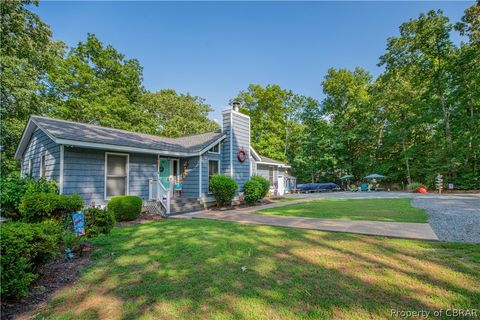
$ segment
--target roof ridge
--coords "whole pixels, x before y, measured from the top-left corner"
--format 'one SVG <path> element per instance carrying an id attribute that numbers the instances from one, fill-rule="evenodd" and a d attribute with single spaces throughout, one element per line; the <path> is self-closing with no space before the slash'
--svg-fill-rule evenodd
<path id="1" fill-rule="evenodd" d="M 32 118 L 40 118 L 44 119 L 53 120 L 70 123 L 78 124 L 82 124 L 86 126 L 105 129 L 115 130 L 124 132 L 128 133 L 132 133 L 144 136 L 155 138 L 160 138 L 172 140 L 172 142 L 176 140 L 178 138 L 174 138 L 163 136 L 158 136 L 153 134 L 145 133 L 138 132 L 129 130 L 115 128 L 97 125 L 95 124 L 87 123 L 78 121 L 74 121 L 56 118 L 42 116 L 34 115 L 29 116 Z"/>

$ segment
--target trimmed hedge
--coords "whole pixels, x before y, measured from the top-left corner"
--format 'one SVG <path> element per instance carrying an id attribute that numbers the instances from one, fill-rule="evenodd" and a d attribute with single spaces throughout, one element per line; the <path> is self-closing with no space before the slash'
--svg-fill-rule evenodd
<path id="1" fill-rule="evenodd" d="M 268 195 L 270 191 L 270 182 L 265 178 L 261 176 L 257 175 L 253 175 L 250 179 L 258 182 L 262 185 L 262 192 L 261 199 L 265 198 Z"/>
<path id="2" fill-rule="evenodd" d="M 78 211 L 83 208 L 83 203 L 82 198 L 78 195 L 62 195 L 46 193 L 40 193 L 38 194 L 25 196 L 22 201 L 19 207 L 22 220 L 26 222 L 40 222 L 44 220 L 51 219 L 62 220 L 66 213 L 70 213 Z"/>
<path id="3" fill-rule="evenodd" d="M 214 175 L 209 182 L 209 187 L 213 194 L 218 206 L 222 207 L 231 205 L 233 199 L 238 186 L 234 179 L 228 176 L 222 175 Z"/>
<path id="4" fill-rule="evenodd" d="M 89 208 L 84 210 L 85 218 L 85 226 L 86 238 L 89 239 L 94 238 L 100 234 L 108 234 L 114 226 L 115 222 L 115 216 L 112 210 L 108 210 L 96 208 Z"/>
<path id="5" fill-rule="evenodd" d="M 61 241 L 61 225 L 52 221 L 44 221 L 46 222 L 33 224 L 21 222 L 11 222 L 3 224 L 0 229 L 0 244 L 2 256 L 0 265 L 1 283 L 1 294 L 2 298 L 21 297 L 27 295 L 29 286 L 37 277 L 35 269 L 51 259 L 59 252 L 58 248 Z"/>
<path id="6" fill-rule="evenodd" d="M 245 181 L 244 187 L 245 201 L 249 204 L 254 204 L 258 201 L 263 198 L 263 186 L 259 181 L 252 179 L 251 179 L 246 182 Z"/>
<path id="7" fill-rule="evenodd" d="M 142 199 L 137 196 L 126 195 L 124 196 L 117 196 L 113 197 L 109 200 L 107 205 L 108 209 L 113 213 L 117 221 L 131 221 L 136 219 L 140 214 L 142 209 L 143 203 Z"/>

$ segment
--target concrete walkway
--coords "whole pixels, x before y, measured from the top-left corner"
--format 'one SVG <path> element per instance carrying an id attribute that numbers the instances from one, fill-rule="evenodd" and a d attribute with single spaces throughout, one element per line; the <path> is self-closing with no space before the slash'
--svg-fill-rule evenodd
<path id="1" fill-rule="evenodd" d="M 172 218 L 187 219 L 195 218 L 228 221 L 249 224 L 256 224 L 298 228 L 331 231 L 344 232 L 383 236 L 410 239 L 433 240 L 439 240 L 428 223 L 410 223 L 388 222 L 341 220 L 295 217 L 252 214 L 245 210 L 215 211 L 203 211 L 188 213 L 172 217 Z M 283 205 L 291 204 L 292 202 L 284 202 Z M 274 204 L 276 207 L 280 204 Z"/>

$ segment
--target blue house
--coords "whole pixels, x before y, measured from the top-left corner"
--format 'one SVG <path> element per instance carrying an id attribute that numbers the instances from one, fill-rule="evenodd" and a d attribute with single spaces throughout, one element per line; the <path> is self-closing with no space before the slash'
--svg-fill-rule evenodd
<path id="1" fill-rule="evenodd" d="M 106 204 L 111 197 L 119 195 L 136 195 L 142 198 L 146 207 L 169 213 L 194 210 L 201 208 L 213 200 L 208 186 L 210 177 L 218 173 L 232 176 L 238 184 L 237 197 L 241 196 L 244 184 L 254 173 L 263 176 L 271 182 L 271 193 L 282 195 L 295 187 L 295 178 L 288 174 L 289 165 L 260 155 L 250 146 L 250 117 L 238 112 L 238 105 L 222 112 L 222 130 L 177 138 L 168 138 L 87 124 L 37 116 L 31 116 L 17 148 L 15 157 L 21 161 L 21 171 L 24 176 L 29 175 L 36 179 L 43 177 L 56 180 L 61 194 L 81 194 L 86 206 L 101 206 Z"/>

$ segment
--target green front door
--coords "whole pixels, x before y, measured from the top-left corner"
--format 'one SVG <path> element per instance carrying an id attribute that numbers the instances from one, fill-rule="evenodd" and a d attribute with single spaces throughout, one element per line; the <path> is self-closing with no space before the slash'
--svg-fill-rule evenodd
<path id="1" fill-rule="evenodd" d="M 170 161 L 167 159 L 162 159 L 161 157 L 160 161 L 159 172 L 159 178 L 162 184 L 165 188 L 165 189 L 169 190 L 170 186 L 170 182 L 169 179 L 171 174 L 170 169 Z"/>

